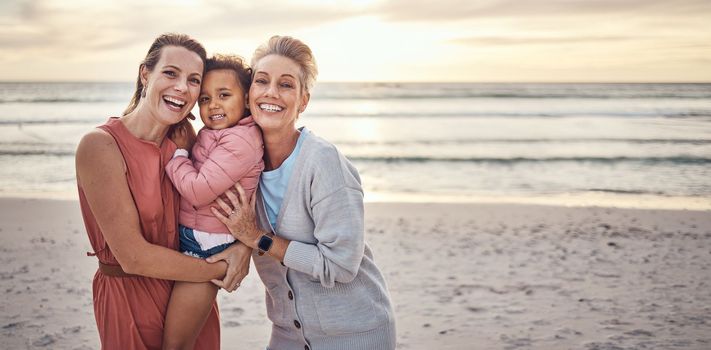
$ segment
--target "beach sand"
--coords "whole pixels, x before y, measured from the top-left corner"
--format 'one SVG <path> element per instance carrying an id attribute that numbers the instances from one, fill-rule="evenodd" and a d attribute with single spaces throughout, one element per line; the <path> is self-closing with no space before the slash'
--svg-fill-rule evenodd
<path id="1" fill-rule="evenodd" d="M 373 203 L 366 205 L 366 237 L 389 284 L 398 324 L 398 349 L 711 349 L 711 211 L 643 210 L 587 207 L 577 208 L 507 204 L 417 204 Z M 95 349 L 99 347 L 92 306 L 91 283 L 97 260 L 84 254 L 90 249 L 76 201 L 0 198 L 0 235 L 3 239 L 0 258 L 0 287 L 5 295 L 0 302 L 0 348 Z M 263 289 L 253 269 L 237 293 L 220 293 L 223 349 L 264 349 L 270 328 L 265 313 Z"/>

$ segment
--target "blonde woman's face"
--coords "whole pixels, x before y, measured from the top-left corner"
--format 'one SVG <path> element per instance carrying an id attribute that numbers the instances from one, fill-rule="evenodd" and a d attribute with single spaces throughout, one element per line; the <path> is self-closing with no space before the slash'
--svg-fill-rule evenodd
<path id="1" fill-rule="evenodd" d="M 259 60 L 254 68 L 255 72 L 249 92 L 249 103 L 252 114 L 256 123 L 261 127 L 264 132 L 286 128 L 295 128 L 295 123 L 299 114 L 305 110 L 309 100 L 309 94 L 303 91 L 299 78 L 301 73 L 299 65 L 291 59 L 277 55 L 268 55 Z"/>

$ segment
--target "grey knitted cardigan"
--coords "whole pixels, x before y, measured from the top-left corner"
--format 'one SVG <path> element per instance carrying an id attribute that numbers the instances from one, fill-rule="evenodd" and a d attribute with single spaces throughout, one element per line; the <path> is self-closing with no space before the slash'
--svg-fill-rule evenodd
<path id="1" fill-rule="evenodd" d="M 275 227 L 271 228 L 260 192 L 257 198 L 257 221 L 261 228 L 290 240 L 283 264 L 272 257 L 253 255 L 254 263 L 266 289 L 267 314 L 272 323 L 272 331 L 268 350 L 293 349 L 325 349 L 374 350 L 395 348 L 395 320 L 384 277 L 374 263 L 372 252 L 364 240 L 363 193 L 358 172 L 333 145 L 302 127 L 301 132 L 306 133 L 300 152 L 297 156 Z"/>

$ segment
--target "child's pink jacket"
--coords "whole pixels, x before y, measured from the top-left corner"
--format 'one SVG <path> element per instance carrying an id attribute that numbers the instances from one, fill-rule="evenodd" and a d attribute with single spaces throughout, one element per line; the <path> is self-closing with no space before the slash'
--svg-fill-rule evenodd
<path id="1" fill-rule="evenodd" d="M 181 156 L 175 157 L 166 164 L 166 172 L 175 187 L 181 195 L 179 221 L 181 225 L 205 232 L 218 233 L 229 233 L 228 229 L 210 212 L 210 205 L 219 196 L 239 182 L 249 197 L 256 190 L 261 172 L 264 168 L 263 158 L 263 142 L 261 132 L 251 116 L 241 119 L 236 126 L 220 130 L 203 129 L 199 131 L 191 156 L 192 160 Z"/>

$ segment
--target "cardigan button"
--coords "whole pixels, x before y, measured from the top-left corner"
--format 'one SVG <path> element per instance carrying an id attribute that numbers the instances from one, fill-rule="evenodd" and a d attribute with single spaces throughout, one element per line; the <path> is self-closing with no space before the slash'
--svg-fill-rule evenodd
<path id="1" fill-rule="evenodd" d="M 301 325 L 299 321 L 298 320 L 294 320 L 294 324 L 297 329 L 300 329 L 301 327 Z"/>
<path id="2" fill-rule="evenodd" d="M 293 295 L 292 291 L 288 291 L 288 296 L 289 300 L 293 300 Z"/>

